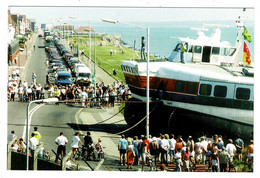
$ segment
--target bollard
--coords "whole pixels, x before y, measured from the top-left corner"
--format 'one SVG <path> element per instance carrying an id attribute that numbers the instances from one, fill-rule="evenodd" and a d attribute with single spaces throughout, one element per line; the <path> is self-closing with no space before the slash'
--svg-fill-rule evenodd
<path id="1" fill-rule="evenodd" d="M 11 154 L 12 150 L 11 152 L 11 146 L 14 142 L 16 140 L 17 136 L 13 136 L 15 137 L 8 143 L 7 154 L 8 152 L 7 157 L 7 170 L 11 170 Z"/>
<path id="2" fill-rule="evenodd" d="M 43 144 L 44 143 L 40 142 L 39 146 L 38 146 L 33 155 L 33 170 L 37 170 L 38 160 L 38 153 L 41 149 L 43 145 Z"/>
<path id="3" fill-rule="evenodd" d="M 68 154 L 66 154 L 64 158 L 62 160 L 62 170 L 65 171 L 66 171 L 66 163 L 67 159 L 71 156 L 72 152 L 72 150 L 70 150 Z"/>

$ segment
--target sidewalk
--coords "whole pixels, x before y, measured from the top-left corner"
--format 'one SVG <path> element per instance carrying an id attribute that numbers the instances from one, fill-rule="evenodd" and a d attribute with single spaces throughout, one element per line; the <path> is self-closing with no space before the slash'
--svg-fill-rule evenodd
<path id="1" fill-rule="evenodd" d="M 20 52 L 19 53 L 17 57 L 18 57 L 18 60 L 16 64 L 12 64 L 12 66 L 8 66 L 8 75 L 11 74 L 12 74 L 12 72 L 18 69 L 19 69 L 20 80 L 24 81 L 24 71 L 29 62 L 31 58 L 31 53 L 33 49 L 33 44 L 34 44 L 37 37 L 37 34 L 34 33 L 31 38 L 29 42 L 28 40 L 26 43 L 27 48 L 24 49 L 24 51 Z"/>

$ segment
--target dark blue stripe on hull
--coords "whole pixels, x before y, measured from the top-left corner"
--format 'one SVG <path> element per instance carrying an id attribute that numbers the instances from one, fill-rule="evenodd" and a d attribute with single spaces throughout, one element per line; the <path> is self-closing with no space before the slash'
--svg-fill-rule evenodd
<path id="1" fill-rule="evenodd" d="M 202 96 L 190 95 L 178 93 L 174 93 L 164 92 L 160 93 L 159 91 L 154 90 L 150 90 L 150 96 L 153 99 L 159 98 L 165 100 L 181 102 L 187 103 L 204 105 L 220 107 L 224 107 L 238 109 L 253 110 L 254 106 L 254 102 L 253 101 L 239 100 L 229 99 L 225 98 L 213 97 Z M 135 87 L 129 85 L 131 92 L 140 96 L 146 97 L 146 89 L 135 88 Z"/>

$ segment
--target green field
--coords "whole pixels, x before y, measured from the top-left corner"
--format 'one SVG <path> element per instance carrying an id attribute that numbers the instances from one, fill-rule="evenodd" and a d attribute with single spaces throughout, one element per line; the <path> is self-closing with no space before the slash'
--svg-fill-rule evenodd
<path id="1" fill-rule="evenodd" d="M 121 63 L 126 60 L 135 60 L 140 59 L 140 51 L 135 51 L 122 45 L 118 40 L 112 40 L 103 35 L 96 35 L 96 64 L 111 74 L 112 74 L 114 68 L 115 70 L 116 68 L 117 74 L 115 78 L 120 81 L 125 81 L 122 70 L 121 69 Z M 77 46 L 78 40 L 79 42 L 80 50 L 82 50 L 83 49 L 86 56 L 89 56 L 89 38 L 90 37 L 87 36 L 83 37 L 79 37 L 79 41 L 76 36 L 75 38 L 70 37 L 69 41 L 75 45 Z M 95 49 L 94 40 L 94 35 L 92 35 L 91 38 L 91 58 L 93 62 L 94 60 L 94 47 Z M 114 51 L 113 52 L 112 57 L 110 54 L 110 50 Z M 156 59 L 152 56 L 150 56 L 150 59 Z"/>

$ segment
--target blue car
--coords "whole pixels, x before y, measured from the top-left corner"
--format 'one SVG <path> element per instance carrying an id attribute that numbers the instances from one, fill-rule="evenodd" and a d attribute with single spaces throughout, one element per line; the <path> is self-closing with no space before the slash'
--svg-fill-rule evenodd
<path id="1" fill-rule="evenodd" d="M 58 74 L 57 81 L 57 85 L 64 85 L 62 86 L 66 85 L 70 85 L 72 82 L 72 77 L 71 73 L 70 73 L 66 71 L 59 71 Z"/>

